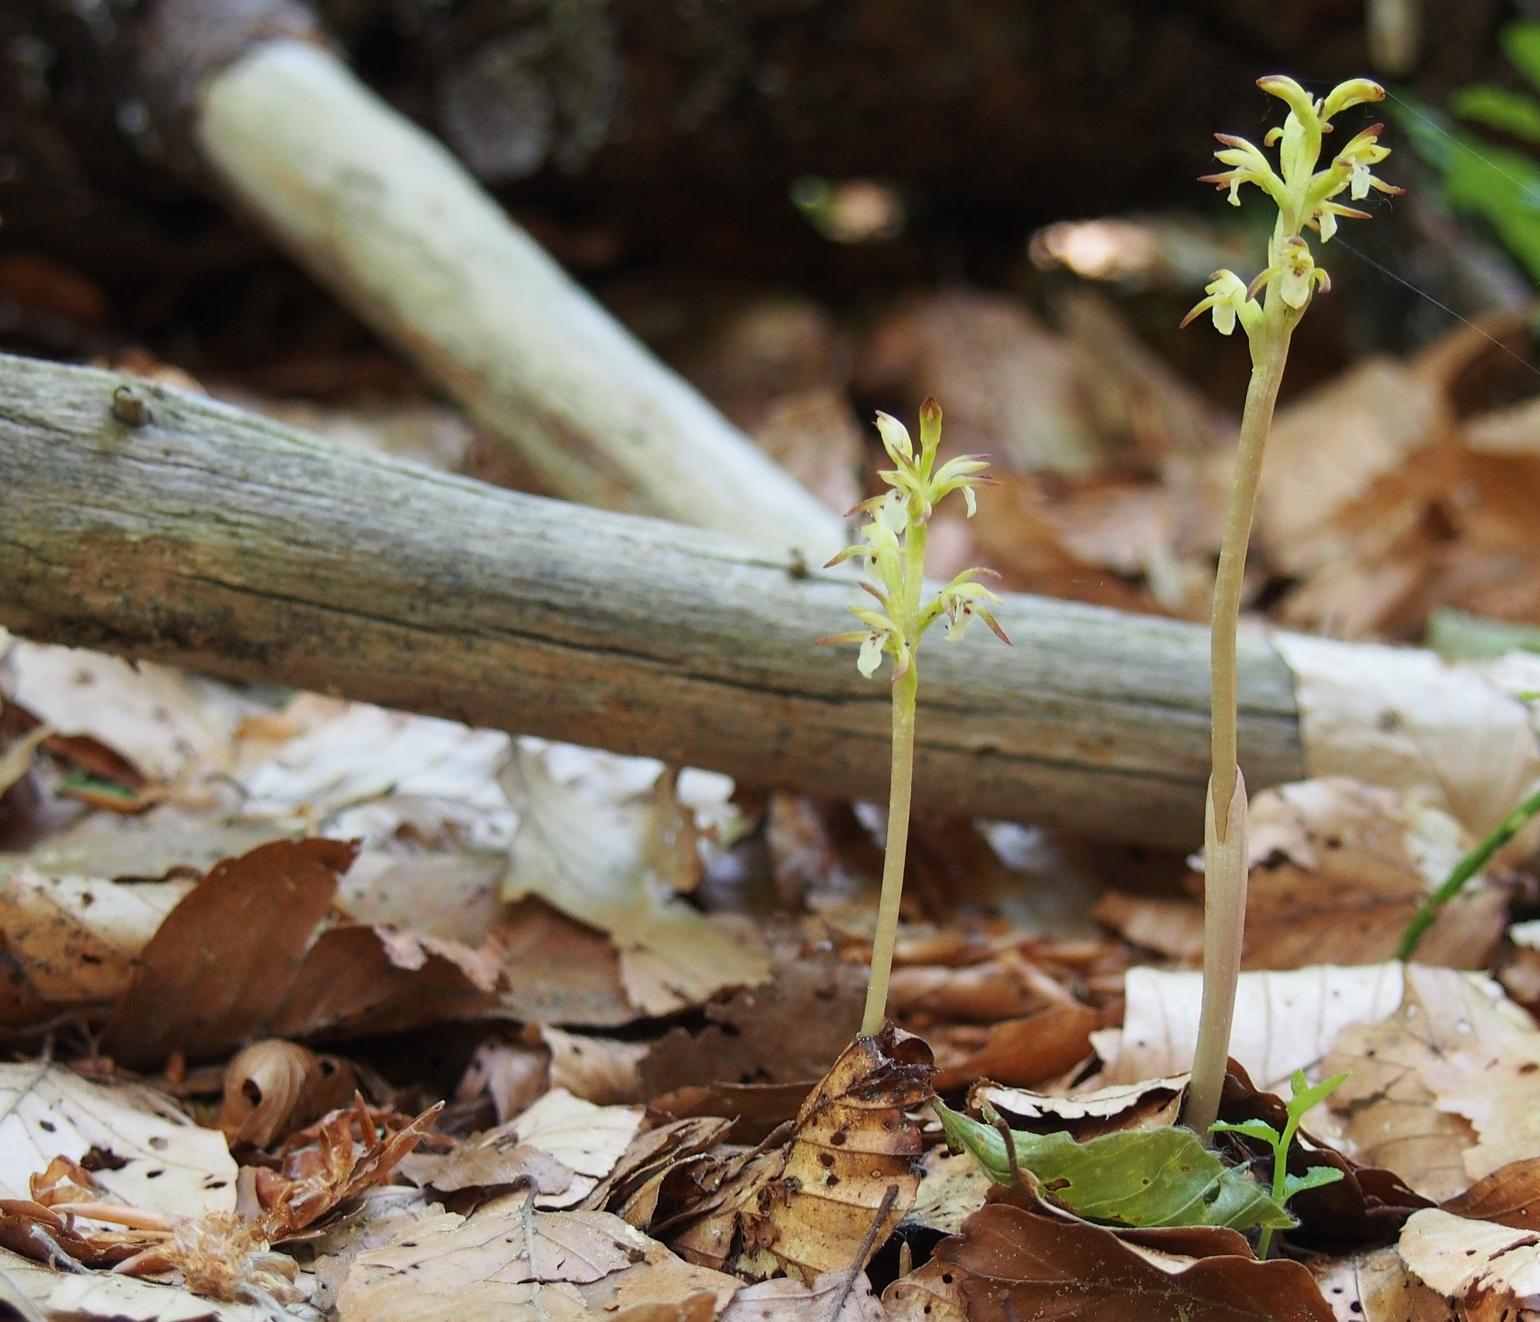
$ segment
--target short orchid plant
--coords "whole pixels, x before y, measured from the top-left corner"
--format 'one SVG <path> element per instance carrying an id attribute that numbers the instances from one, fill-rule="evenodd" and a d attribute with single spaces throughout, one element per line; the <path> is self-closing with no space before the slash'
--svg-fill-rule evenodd
<path id="1" fill-rule="evenodd" d="M 924 570 L 928 524 L 937 504 L 954 491 L 961 492 L 970 518 L 976 511 L 975 488 L 990 482 L 983 456 L 964 455 L 937 465 L 943 414 L 933 397 L 921 407 L 918 452 L 905 425 L 880 411 L 875 422 L 893 468 L 879 473 L 890 489 L 851 510 L 865 516 L 860 542 L 832 557 L 826 568 L 850 560 L 861 560 L 872 578 L 859 584 L 875 601 L 875 606 L 850 607 L 864 628 L 819 639 L 824 644 L 860 644 L 856 666 L 865 677 L 875 676 L 886 656 L 892 665 L 892 725 L 890 794 L 882 886 L 862 1032 L 870 1037 L 882 1030 L 898 924 L 909 824 L 919 672 L 917 654 L 922 636 L 939 618 L 948 619 L 947 638 L 959 638 L 975 615 L 1005 643 L 1010 641 L 989 607 L 1001 599 L 978 580 L 992 573 L 979 567 L 962 571 L 925 601 Z"/>
<path id="2" fill-rule="evenodd" d="M 1315 295 L 1330 288 L 1328 273 L 1317 264 L 1307 229 L 1325 246 L 1343 219 L 1369 219 L 1368 213 L 1347 203 L 1366 200 L 1372 190 L 1391 195 L 1403 191 L 1377 178 L 1372 171 L 1390 152 L 1378 142 L 1383 126 L 1376 123 L 1351 136 L 1325 167 L 1319 167 L 1324 140 L 1340 113 L 1384 98 L 1384 89 L 1369 79 L 1348 80 L 1316 99 L 1291 77 L 1270 75 L 1257 85 L 1288 104 L 1287 118 L 1264 137 L 1264 147 L 1278 147 L 1277 170 L 1264 151 L 1245 139 L 1219 133 L 1216 157 L 1227 169 L 1203 179 L 1228 191 L 1231 204 L 1240 205 L 1239 190 L 1249 183 L 1265 193 L 1278 209 L 1265 269 L 1249 282 L 1229 270 L 1217 271 L 1183 325 L 1208 311 L 1218 331 L 1228 336 L 1239 324 L 1249 340 L 1252 369 L 1241 426 L 1234 479 L 1217 572 L 1211 616 L 1211 772 L 1206 810 L 1204 984 L 1199 1034 L 1184 1122 L 1206 1134 L 1216 1116 L 1225 1074 L 1242 944 L 1248 863 L 1245 786 L 1237 762 L 1236 636 L 1246 554 L 1262 461 L 1292 334 Z"/>

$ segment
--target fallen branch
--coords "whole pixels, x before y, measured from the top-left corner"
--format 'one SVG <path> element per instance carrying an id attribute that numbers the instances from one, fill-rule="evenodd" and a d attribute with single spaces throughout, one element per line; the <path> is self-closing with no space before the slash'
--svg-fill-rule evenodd
<path id="1" fill-rule="evenodd" d="M 208 172 L 300 262 L 445 390 L 488 434 L 519 452 L 557 496 L 723 530 L 778 552 L 795 547 L 807 554 L 839 540 L 839 521 L 679 377 L 658 361 L 525 234 L 441 145 L 374 95 L 307 29 L 308 12 L 292 0 L 250 0 L 212 5 L 205 0 L 159 0 L 142 31 L 141 85 L 168 142 Z"/>
<path id="2" fill-rule="evenodd" d="M 0 536 L 0 623 L 25 636 L 160 660 L 211 673 L 319 689 L 388 705 L 723 770 L 747 780 L 848 797 L 885 793 L 888 692 L 811 639 L 845 626 L 853 586 L 711 533 L 534 498 L 335 446 L 200 397 L 95 370 L 0 356 L 0 490 L 7 492 Z M 918 802 L 926 807 L 1056 823 L 1142 841 L 1189 844 L 1199 831 L 1206 764 L 1206 634 L 1194 626 L 1018 596 L 1000 613 L 1017 646 L 993 649 L 973 639 L 932 649 L 919 721 Z M 1303 764 L 1289 671 L 1267 643 L 1254 639 L 1242 654 L 1243 747 L 1248 774 L 1258 786 L 1300 776 Z M 113 403 L 120 389 L 136 394 L 142 410 Z"/>

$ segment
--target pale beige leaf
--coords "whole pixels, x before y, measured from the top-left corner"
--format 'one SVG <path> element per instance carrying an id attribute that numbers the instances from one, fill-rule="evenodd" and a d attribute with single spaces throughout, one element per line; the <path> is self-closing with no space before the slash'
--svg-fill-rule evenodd
<path id="1" fill-rule="evenodd" d="M 1401 965 L 1393 963 L 1353 967 L 1324 966 L 1283 972 L 1242 972 L 1239 981 L 1230 1054 L 1240 1062 L 1258 1087 L 1269 1090 L 1285 1087 L 1294 1069 L 1308 1069 L 1323 1057 L 1345 1025 L 1385 1017 L 1394 1011 L 1402 992 Z M 1190 1069 L 1196 1039 L 1201 990 L 1201 973 L 1130 969 L 1125 980 L 1126 1009 L 1124 1027 L 1092 1034 L 1093 1044 L 1105 1063 L 1095 1082 L 1096 1087 L 1168 1076 Z"/>
<path id="2" fill-rule="evenodd" d="M 1348 646 L 1327 640 L 1279 632 L 1271 640 L 1293 674 L 1307 771 L 1311 777 L 1344 776 L 1395 789 L 1421 791 L 1430 801 L 1451 813 L 1475 838 L 1483 835 L 1509 814 L 1540 777 L 1540 753 L 1526 707 L 1472 667 L 1450 666 L 1428 652 L 1358 643 Z M 1375 693 L 1378 709 L 1373 719 L 1364 719 L 1364 694 Z"/>
<path id="3" fill-rule="evenodd" d="M 271 1322 L 273 1311 L 255 1303 L 227 1303 L 196 1296 L 179 1286 L 104 1272 L 76 1273 L 42 1266 L 0 1247 L 0 1283 L 9 1282 L 25 1300 L 31 1300 L 41 1311 L 37 1316 L 78 1322 L 239 1322 Z M 284 1316 L 302 1319 L 318 1317 L 314 1309 L 301 1305 L 288 1305 Z"/>
<path id="4" fill-rule="evenodd" d="M 482 1317 L 535 1322 L 598 1317 L 619 1308 L 681 1300 L 701 1290 L 713 1292 L 720 1308 L 739 1287 L 736 1279 L 681 1262 L 660 1245 L 611 1214 L 600 1212 L 541 1212 L 531 1210 L 525 1198 L 509 1196 L 486 1206 L 467 1219 L 449 1213 L 405 1228 L 391 1245 L 358 1255 L 337 1297 L 341 1322 L 459 1322 Z"/>
<path id="5" fill-rule="evenodd" d="M 1038 1129 L 1044 1121 L 1079 1122 L 1076 1133 L 1097 1131 L 1100 1127 L 1119 1128 L 1156 1123 L 1172 1123 L 1189 1075 L 1184 1073 L 1088 1089 L 1067 1097 L 1027 1089 L 1009 1088 L 988 1084 L 975 1088 L 970 1095 L 972 1105 L 988 1104 L 1017 1126 Z"/>
<path id="6" fill-rule="evenodd" d="M 512 1174 L 522 1173 L 527 1160 L 519 1151 L 528 1148 L 560 1163 L 571 1177 L 563 1186 L 542 1191 L 535 1204 L 542 1209 L 575 1206 L 609 1174 L 640 1130 L 644 1112 L 637 1106 L 599 1106 L 581 1099 L 560 1088 L 553 1088 L 515 1119 L 462 1144 L 433 1177 L 434 1187 L 447 1191 L 475 1184 L 512 1183 Z M 498 1157 L 506 1158 L 510 1174 L 497 1178 Z"/>
<path id="7" fill-rule="evenodd" d="M 883 1322 L 885 1314 L 865 1275 L 848 1271 L 824 1273 L 810 1284 L 783 1278 L 768 1280 L 742 1288 L 719 1317 L 719 1322 L 806 1322 L 809 1318 L 822 1322 Z"/>
<path id="8" fill-rule="evenodd" d="M 248 706 L 228 687 L 148 662 L 135 663 L 82 649 L 43 645 L 17 640 L 0 663 L 0 692 L 61 734 L 90 736 L 122 755 L 149 779 L 169 784 L 198 761 L 217 762 L 227 748 L 236 725 Z"/>
<path id="9" fill-rule="evenodd" d="M 0 753 L 0 797 L 30 771 L 35 754 L 41 744 L 55 733 L 53 728 L 45 724 L 36 727 Z"/>
<path id="10" fill-rule="evenodd" d="M 967 1153 L 950 1153 L 940 1146 L 928 1150 L 920 1164 L 921 1177 L 914 1204 L 904 1219 L 906 1225 L 920 1226 L 946 1234 L 958 1233 L 964 1220 L 981 1206 L 993 1182 L 976 1159 Z"/>
<path id="11" fill-rule="evenodd" d="M 660 805 L 648 796 L 619 798 L 601 794 L 592 783 L 558 779 L 541 750 L 521 744 L 501 777 L 510 801 L 519 804 L 522 815 L 503 895 L 509 900 L 535 894 L 569 916 L 609 934 L 622 951 L 621 974 L 629 998 L 643 1012 L 658 1016 L 696 1005 L 722 989 L 764 983 L 770 967 L 764 943 L 752 929 L 710 919 L 677 899 L 672 879 L 654 867 Z"/>
<path id="12" fill-rule="evenodd" d="M 247 739 L 232 774 L 245 792 L 243 810 L 249 815 L 302 823 L 308 829 L 377 843 L 406 827 L 428 840 L 445 833 L 469 851 L 505 849 L 518 818 L 496 782 L 496 773 L 508 756 L 510 738 L 501 732 L 473 729 L 456 722 L 302 694 L 280 718 L 261 729 L 290 737 Z"/>
<path id="13" fill-rule="evenodd" d="M 1540 1069 L 1540 1035 L 1523 1011 L 1505 1000 L 1495 982 L 1475 974 L 1411 965 L 1406 968 L 1405 994 L 1395 1014 L 1381 1022 L 1355 1025 L 1344 1030 L 1322 1067 L 1326 1073 L 1348 1072 L 1348 1078 L 1326 1105 L 1340 1120 L 1340 1137 L 1361 1160 L 1388 1167 L 1427 1197 L 1440 1200 L 1462 1193 L 1476 1178 L 1540 1150 L 1540 1113 L 1534 1076 Z"/>
<path id="14" fill-rule="evenodd" d="M 59 1154 L 78 1161 L 94 1148 L 107 1157 L 95 1175 L 110 1199 L 144 1210 L 188 1217 L 234 1209 L 236 1168 L 220 1131 L 198 1127 L 145 1088 L 103 1088 L 64 1069 L 46 1064 L 0 1064 L 0 1197 L 28 1198 L 28 1176 L 40 1172 Z"/>
<path id="15" fill-rule="evenodd" d="M 1532 1232 L 1488 1222 L 1471 1220 L 1434 1208 L 1416 1211 L 1404 1226 L 1396 1248 L 1411 1274 L 1456 1306 L 1460 1316 L 1485 1322 L 1514 1317 L 1516 1310 L 1540 1308 L 1540 1246 Z"/>

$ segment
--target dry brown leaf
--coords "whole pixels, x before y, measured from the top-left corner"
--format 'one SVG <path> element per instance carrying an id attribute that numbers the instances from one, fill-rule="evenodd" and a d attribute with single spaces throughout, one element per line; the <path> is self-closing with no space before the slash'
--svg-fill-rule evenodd
<path id="1" fill-rule="evenodd" d="M 132 981 L 109 1019 L 103 1039 L 108 1052 L 135 1066 L 157 1066 L 177 1050 L 195 1058 L 217 1054 L 255 1034 L 278 1009 L 304 959 L 314 931 L 330 907 L 339 876 L 351 864 L 356 848 L 336 840 L 315 839 L 299 842 L 277 841 L 220 864 L 171 911 L 143 952 Z"/>
<path id="2" fill-rule="evenodd" d="M 1463 1193 L 1475 1179 L 1540 1150 L 1540 1113 L 1534 1076 L 1540 1069 L 1540 1036 L 1525 1013 L 1505 1000 L 1492 980 L 1450 970 L 1411 965 L 1406 968 L 1404 997 L 1394 1015 L 1384 1021 L 1345 1028 L 1322 1067 L 1326 1073 L 1348 1072 L 1348 1078 L 1326 1103 L 1340 1119 L 1340 1137 L 1359 1158 L 1395 1171 L 1420 1193 L 1438 1201 Z"/>
<path id="3" fill-rule="evenodd" d="M 1298 1262 L 1258 1262 L 1250 1256 L 1244 1239 L 1233 1232 L 1188 1230 L 1119 1235 L 1102 1227 L 1002 1202 L 988 1205 L 968 1219 L 961 1233 L 938 1244 L 934 1257 L 953 1273 L 969 1322 L 1048 1316 L 1084 1322 L 1124 1322 L 1133 1315 L 1146 1322 L 1331 1322 L 1332 1314 L 1309 1273 Z"/>
<path id="4" fill-rule="evenodd" d="M 960 1275 L 950 1265 L 933 1258 L 920 1268 L 890 1283 L 882 1295 L 882 1302 L 889 1322 L 968 1322 L 967 1306 L 962 1293 Z"/>
<path id="5" fill-rule="evenodd" d="M 528 1036 L 544 1045 L 549 1052 L 549 1081 L 551 1087 L 563 1089 L 584 1100 L 602 1105 L 638 1101 L 644 1093 L 639 1067 L 650 1051 L 648 1044 L 573 1033 L 550 1027 L 538 1027 L 530 1030 Z"/>
<path id="6" fill-rule="evenodd" d="M 290 977 L 282 1003 L 272 1009 L 267 1028 L 275 1035 L 293 1038 L 311 1036 L 325 1031 L 357 1036 L 395 1032 L 460 1019 L 485 1016 L 500 1010 L 504 951 L 494 939 L 479 949 L 382 925 L 332 927 L 320 933 Z"/>
<path id="7" fill-rule="evenodd" d="M 915 408 L 928 393 L 944 402 L 948 450 L 991 453 L 1002 464 L 1027 472 L 1044 469 L 1079 476 L 1101 467 L 1111 447 L 1090 415 L 1082 371 L 1090 362 L 1035 320 L 1018 301 L 998 295 L 968 292 L 914 298 L 878 326 L 862 349 L 860 373 L 864 386 L 873 393 Z"/>
<path id="8" fill-rule="evenodd" d="M 498 889 L 508 861 L 504 852 L 398 853 L 386 848 L 365 848 L 340 882 L 337 907 L 356 923 L 407 928 L 425 935 L 474 947 L 484 941 L 497 924 L 504 908 Z"/>
<path id="9" fill-rule="evenodd" d="M 60 1067 L 44 1064 L 0 1064 L 0 1197 L 30 1198 L 29 1177 L 44 1170 L 56 1156 L 91 1165 L 94 1179 L 112 1200 L 149 1211 L 180 1215 L 227 1212 L 235 1206 L 236 1167 L 219 1132 L 192 1124 L 165 1099 L 141 1087 L 109 1088 L 93 1084 Z"/>
<path id="10" fill-rule="evenodd" d="M 506 907 L 491 937 L 502 949 L 510 976 L 501 1000 L 510 1017 L 533 1023 L 557 1023 L 572 1027 L 612 1027 L 632 1022 L 637 1016 L 622 985 L 619 954 L 607 936 L 560 913 L 539 899 L 531 898 Z"/>
<path id="11" fill-rule="evenodd" d="M 810 1282 L 824 1272 L 863 1266 L 911 1207 L 919 1181 L 912 1164 L 923 1147 L 918 1126 L 904 1114 L 930 1098 L 933 1066 L 929 1050 L 920 1039 L 898 1033 L 889 1024 L 877 1038 L 856 1038 L 802 1105 L 790 1138 L 781 1146 L 764 1151 L 722 1190 L 720 1200 L 703 1216 L 685 1225 L 670 1240 L 683 1257 L 709 1265 L 731 1264 L 742 1273 L 763 1276 L 783 1271 Z"/>
<path id="12" fill-rule="evenodd" d="M 1247 968 L 1287 969 L 1312 964 L 1371 964 L 1393 958 L 1405 927 L 1423 900 L 1448 877 L 1470 843 L 1453 817 L 1404 793 L 1329 776 L 1263 790 L 1252 799 L 1249 836 L 1251 861 L 1244 961 Z M 1417 951 L 1421 962 L 1465 968 L 1484 968 L 1501 938 L 1508 896 L 1476 877 L 1452 903 L 1445 905 Z"/>
<path id="13" fill-rule="evenodd" d="M 893 970 L 888 1002 L 894 1016 L 919 1028 L 933 1023 L 963 1021 L 988 1025 L 1005 1019 L 1025 1017 L 1047 1008 L 1074 1005 L 1074 998 L 1063 986 L 1016 950 L 1006 950 L 989 959 L 957 968 L 931 964 L 901 965 Z"/>
<path id="14" fill-rule="evenodd" d="M 1447 398 L 1438 387 L 1407 366 L 1384 357 L 1366 361 L 1279 412 L 1269 441 L 1270 479 L 1258 492 L 1257 535 L 1270 562 L 1292 576 L 1303 577 L 1322 565 L 1344 557 L 1356 536 L 1366 531 L 1352 519 L 1356 508 L 1382 483 L 1427 470 L 1427 465 L 1409 464 L 1410 457 L 1430 444 L 1451 419 Z"/>
<path id="15" fill-rule="evenodd" d="M 35 1010 L 10 1015 L 5 1006 L 30 1003 L 51 1013 L 64 1006 L 108 1005 L 127 989 L 141 953 L 168 914 L 194 887 L 190 881 L 169 881 L 130 885 L 84 877 L 47 877 L 24 867 L 0 883 L 0 907 L 6 915 L 0 946 L 4 953 L 7 990 L 0 998 L 0 1021 L 17 1026 L 35 1017 Z"/>
<path id="16" fill-rule="evenodd" d="M 1346 1025 L 1390 1016 L 1402 995 L 1402 967 L 1395 963 L 1369 966 L 1309 968 L 1283 972 L 1243 972 L 1239 980 L 1230 1053 L 1266 1091 L 1284 1090 L 1294 1069 L 1309 1069 L 1325 1055 Z M 1090 1087 L 1169 1076 L 1190 1069 L 1197 1031 L 1202 976 L 1196 972 L 1166 973 L 1140 967 L 1127 973 L 1124 1027 L 1094 1033 L 1092 1042 L 1105 1065 Z"/>
<path id="17" fill-rule="evenodd" d="M 1098 921 L 1138 948 L 1190 965 L 1195 964 L 1201 959 L 1203 938 L 1203 915 L 1201 906 L 1188 899 L 1134 895 L 1110 889 L 1100 897 L 1093 912 Z"/>
<path id="18" fill-rule="evenodd" d="M 715 1084 L 806 1082 L 816 1078 L 845 1047 L 858 1023 L 866 976 L 861 969 L 825 950 L 803 950 L 799 943 L 779 943 L 773 977 L 763 986 L 735 991 L 702 1007 L 707 1024 L 701 1029 L 671 1028 L 654 1044 L 639 1067 L 645 1096 L 651 1097 L 710 1081 Z"/>
<path id="19" fill-rule="evenodd" d="M 1443 1204 L 1444 1210 L 1460 1216 L 1532 1231 L 1540 1230 L 1540 1156 L 1510 1162 L 1478 1179 L 1468 1190 Z"/>
<path id="20" fill-rule="evenodd" d="M 475 729 L 450 721 L 303 693 L 275 717 L 245 724 L 231 776 L 241 787 L 244 813 L 377 845 L 400 833 L 433 844 L 471 852 L 503 850 L 511 839 L 519 816 L 497 783 L 497 772 L 509 756 L 510 738 L 501 732 Z"/>
<path id="21" fill-rule="evenodd" d="M 1104 1015 L 1084 1005 L 1057 1005 L 1021 1019 L 1008 1019 L 982 1029 L 967 1026 L 933 1030 L 928 1037 L 937 1055 L 936 1089 L 945 1090 L 966 1086 L 983 1077 L 1016 1086 L 1031 1086 L 1067 1073 L 1091 1057 L 1090 1034 L 1106 1022 Z"/>
<path id="22" fill-rule="evenodd" d="M 1415 1212 L 1403 1230 L 1396 1249 L 1410 1274 L 1449 1303 L 1460 1317 L 1477 1322 L 1498 1322 L 1540 1307 L 1540 1243 L 1532 1232 L 1483 1221 L 1470 1220 L 1436 1208 Z"/>
<path id="23" fill-rule="evenodd" d="M 222 860 L 237 857 L 271 841 L 295 834 L 266 821 L 252 820 L 169 803 L 157 805 L 140 814 L 92 813 L 43 838 L 25 857 L 26 865 L 40 874 L 54 878 L 79 877 L 139 881 L 159 880 L 181 874 L 200 878 Z"/>
<path id="24" fill-rule="evenodd" d="M 1394 1246 L 1350 1257 L 1321 1259 L 1311 1265 L 1318 1285 L 1338 1322 L 1449 1322 L 1448 1304 L 1439 1295 L 1410 1276 Z"/>
<path id="25" fill-rule="evenodd" d="M 474 1103 L 485 1093 L 490 1099 L 497 1123 L 501 1125 L 534 1103 L 549 1087 L 549 1052 L 498 1041 L 487 1041 L 477 1048 L 455 1092 L 456 1103 Z"/>
<path id="26" fill-rule="evenodd" d="M 292 1042 L 270 1039 L 255 1043 L 238 1053 L 226 1069 L 218 1126 L 232 1147 L 242 1143 L 263 1149 L 347 1102 L 357 1088 L 356 1072 L 349 1063 L 336 1056 L 322 1056 Z"/>
<path id="27" fill-rule="evenodd" d="M 520 804 L 521 819 L 503 895 L 511 901 L 535 894 L 569 916 L 609 934 L 621 950 L 621 977 L 633 1006 L 650 1015 L 664 1015 L 695 1005 L 727 988 L 758 985 L 768 978 L 769 961 L 762 941 L 751 927 L 709 918 L 677 899 L 675 883 L 696 878 L 665 875 L 656 868 L 657 842 L 679 831 L 684 811 L 656 774 L 641 796 L 629 785 L 621 798 L 612 791 L 600 792 L 592 776 L 561 781 L 543 750 L 520 745 L 501 777 L 510 801 Z"/>
<path id="28" fill-rule="evenodd" d="M 454 1322 L 483 1317 L 536 1322 L 575 1322 L 650 1303 L 673 1304 L 701 1291 L 709 1292 L 718 1311 L 739 1287 L 735 1278 L 684 1263 L 617 1217 L 601 1212 L 543 1212 L 532 1209 L 527 1198 L 511 1196 L 485 1206 L 467 1219 L 448 1213 L 407 1228 L 388 1246 L 358 1255 L 337 1298 L 341 1322 Z"/>
<path id="29" fill-rule="evenodd" d="M 788 1279 L 767 1280 L 741 1289 L 720 1316 L 720 1322 L 802 1322 L 811 1317 L 821 1322 L 883 1322 L 885 1314 L 864 1274 L 844 1270 L 823 1274 L 810 1284 Z"/>
<path id="30" fill-rule="evenodd" d="M 662 1182 L 684 1159 L 704 1153 L 724 1138 L 732 1122 L 717 1117 L 697 1117 L 666 1122 L 637 1135 L 614 1165 L 614 1169 L 589 1192 L 581 1205 L 589 1209 L 614 1211 L 640 1230 L 649 1229 L 661 1195 Z"/>

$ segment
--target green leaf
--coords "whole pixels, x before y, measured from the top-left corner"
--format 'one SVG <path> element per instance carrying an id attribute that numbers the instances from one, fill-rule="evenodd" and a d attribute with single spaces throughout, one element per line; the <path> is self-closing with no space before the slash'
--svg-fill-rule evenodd
<path id="1" fill-rule="evenodd" d="M 1210 1126 L 1210 1133 L 1237 1133 L 1266 1143 L 1276 1149 L 1281 1141 L 1281 1135 L 1268 1123 L 1260 1119 L 1250 1119 L 1239 1123 L 1215 1122 Z"/>
<path id="2" fill-rule="evenodd" d="M 1297 1122 L 1310 1110 L 1339 1087 L 1347 1077 L 1346 1072 L 1323 1080 L 1312 1086 L 1307 1086 L 1304 1072 L 1297 1069 L 1291 1080 L 1292 1096 L 1286 1105 L 1289 1118 Z"/>
<path id="3" fill-rule="evenodd" d="M 1137 1227 L 1203 1226 L 1244 1230 L 1255 1227 L 1292 1228 L 1294 1218 L 1242 1170 L 1226 1166 L 1191 1130 L 1176 1127 L 1114 1132 L 1081 1143 L 1062 1132 L 1043 1135 L 1011 1131 L 1018 1164 L 1032 1173 L 1057 1200 L 1085 1219 Z M 950 1143 L 972 1154 L 991 1178 L 1002 1185 L 1011 1183 L 1010 1163 L 1003 1137 L 994 1127 L 954 1111 L 938 1101 L 934 1104 Z"/>
<path id="4" fill-rule="evenodd" d="M 1304 1176 L 1286 1174 L 1284 1184 L 1284 1202 L 1286 1203 L 1299 1193 L 1311 1189 L 1334 1183 L 1344 1178 L 1342 1170 L 1331 1167 L 1310 1167 Z"/>
<path id="5" fill-rule="evenodd" d="M 1482 83 L 1461 88 L 1450 97 L 1450 109 L 1455 116 L 1540 144 L 1540 101 L 1526 94 L 1512 91 L 1494 84 Z"/>
<path id="6" fill-rule="evenodd" d="M 1519 21 L 1507 25 L 1500 34 L 1499 41 L 1504 53 L 1510 62 L 1536 87 L 1540 89 L 1540 23 L 1532 21 Z"/>

